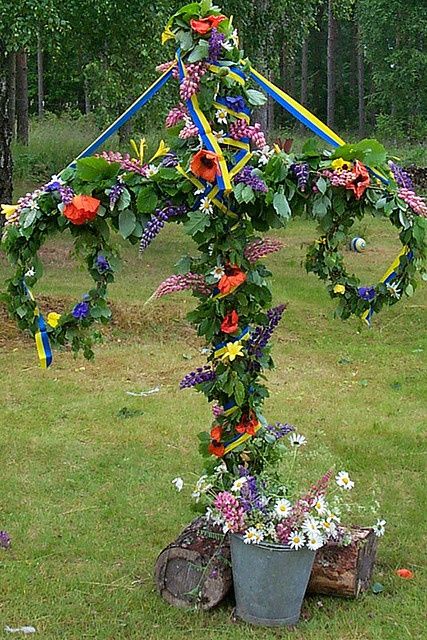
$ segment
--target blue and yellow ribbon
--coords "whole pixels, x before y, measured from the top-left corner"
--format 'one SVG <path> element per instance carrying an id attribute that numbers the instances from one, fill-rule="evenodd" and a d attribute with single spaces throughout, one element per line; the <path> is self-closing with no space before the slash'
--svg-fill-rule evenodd
<path id="1" fill-rule="evenodd" d="M 238 435 L 230 441 L 225 445 L 224 455 L 229 453 L 253 437 L 253 434 L 244 433 Z M 258 422 L 258 423 L 254 428 L 255 432 L 254 436 L 258 432 L 262 425 Z"/>
<path id="2" fill-rule="evenodd" d="M 28 298 L 35 303 L 34 314 L 37 324 L 37 329 L 35 333 L 35 337 L 36 347 L 41 367 L 45 369 L 51 365 L 53 359 L 52 352 L 45 322 L 42 314 L 41 314 L 35 301 L 34 295 L 23 280 L 23 288 Z"/>
<path id="3" fill-rule="evenodd" d="M 221 357 L 227 350 L 227 344 L 231 342 L 232 343 L 239 341 L 245 341 L 249 339 L 250 335 L 250 327 L 248 326 L 236 337 L 230 336 L 226 341 L 222 342 L 215 346 L 214 353 L 214 357 L 217 358 Z"/>

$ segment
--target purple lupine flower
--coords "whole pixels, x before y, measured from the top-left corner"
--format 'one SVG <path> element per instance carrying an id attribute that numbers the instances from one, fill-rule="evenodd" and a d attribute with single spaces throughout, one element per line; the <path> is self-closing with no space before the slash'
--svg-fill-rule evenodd
<path id="1" fill-rule="evenodd" d="M 242 183 L 250 187 L 255 191 L 266 193 L 268 190 L 268 188 L 264 181 L 255 173 L 253 168 L 247 165 L 236 175 L 234 179 L 234 183 L 237 184 Z"/>
<path id="2" fill-rule="evenodd" d="M 309 174 L 309 167 L 308 163 L 303 162 L 299 163 L 295 163 L 290 166 L 292 172 L 297 180 L 297 184 L 300 191 L 304 192 L 308 182 Z"/>
<path id="3" fill-rule="evenodd" d="M 209 48 L 208 59 L 209 63 L 214 64 L 218 61 L 222 51 L 222 45 L 225 39 L 225 35 L 221 33 L 215 28 L 212 28 L 209 40 Z"/>
<path id="4" fill-rule="evenodd" d="M 242 96 L 237 96 L 235 97 L 229 96 L 224 99 L 224 101 L 225 105 L 232 110 L 236 111 L 237 112 L 245 112 L 247 107 L 245 100 Z"/>
<path id="5" fill-rule="evenodd" d="M 287 423 L 276 422 L 275 425 L 267 425 L 266 430 L 278 440 L 291 432 L 295 431 L 295 427 Z"/>
<path id="6" fill-rule="evenodd" d="M 265 511 L 266 507 L 265 500 L 261 496 L 257 486 L 256 478 L 246 473 L 239 469 L 241 477 L 246 477 L 247 481 L 242 486 L 240 493 L 240 503 L 244 511 L 246 512 L 254 510 Z"/>
<path id="7" fill-rule="evenodd" d="M 172 168 L 176 167 L 179 163 L 178 158 L 175 152 L 171 151 L 166 154 L 163 158 L 161 164 L 161 166 L 168 168 Z"/>
<path id="8" fill-rule="evenodd" d="M 210 382 L 216 378 L 216 374 L 209 364 L 203 367 L 199 367 L 194 371 L 192 371 L 185 376 L 181 381 L 179 385 L 180 389 L 189 388 L 201 383 L 206 382 Z"/>
<path id="9" fill-rule="evenodd" d="M 270 237 L 265 237 L 263 238 L 257 238 L 249 242 L 244 249 L 244 257 L 251 263 L 255 263 L 256 261 L 269 254 L 281 250 L 285 245 L 281 240 Z"/>
<path id="10" fill-rule="evenodd" d="M 110 190 L 109 197 L 110 209 L 113 210 L 116 204 L 123 192 L 124 188 L 122 181 L 118 179 L 117 181 Z"/>
<path id="11" fill-rule="evenodd" d="M 249 137 L 251 132 L 251 128 L 248 124 L 245 119 L 240 119 L 231 123 L 229 129 L 229 133 L 230 137 L 234 139 L 239 140 L 243 138 Z"/>
<path id="12" fill-rule="evenodd" d="M 398 196 L 411 207 L 414 213 L 423 217 L 427 218 L 427 204 L 426 200 L 422 197 L 417 195 L 413 190 L 404 188 L 400 188 L 398 192 Z"/>
<path id="13" fill-rule="evenodd" d="M 102 255 L 98 255 L 96 259 L 95 264 L 100 273 L 105 273 L 106 271 L 110 270 L 110 264 L 106 257 Z"/>
<path id="14" fill-rule="evenodd" d="M 268 321 L 266 325 L 258 326 L 252 334 L 248 342 L 248 354 L 257 357 L 261 357 L 264 349 L 269 341 L 273 332 L 279 323 L 286 307 L 286 305 L 282 304 L 267 311 L 267 317 Z"/>
<path id="15" fill-rule="evenodd" d="M 7 531 L 1 529 L 0 534 L 0 548 L 7 549 L 9 549 L 11 545 L 11 538 Z"/>
<path id="16" fill-rule="evenodd" d="M 171 275 L 161 283 L 152 296 L 152 298 L 158 298 L 173 293 L 188 290 L 193 290 L 208 296 L 212 292 L 205 282 L 205 279 L 203 275 L 190 272 L 186 274 Z"/>
<path id="17" fill-rule="evenodd" d="M 225 521 L 226 525 L 226 531 L 228 530 L 236 533 L 240 531 L 244 528 L 244 512 L 236 497 L 229 492 L 219 492 L 215 498 L 214 505 Z"/>
<path id="18" fill-rule="evenodd" d="M 208 65 L 204 61 L 200 61 L 186 66 L 187 75 L 183 79 L 180 85 L 180 98 L 183 100 L 189 100 L 193 95 L 199 91 L 201 79 L 204 76 L 208 69 Z"/>
<path id="19" fill-rule="evenodd" d="M 223 407 L 217 404 L 214 404 L 212 407 L 212 412 L 213 416 L 217 418 L 222 415 L 223 415 L 224 411 Z"/>
<path id="20" fill-rule="evenodd" d="M 73 317 L 79 320 L 82 319 L 86 318 L 89 314 L 90 310 L 90 307 L 88 302 L 82 302 L 75 305 L 71 313 L 72 313 Z"/>
<path id="21" fill-rule="evenodd" d="M 183 120 L 188 115 L 188 111 L 183 103 L 179 103 L 178 107 L 173 107 L 169 112 L 166 118 L 165 123 L 166 128 L 170 128 L 173 127 Z"/>
<path id="22" fill-rule="evenodd" d="M 153 214 L 145 227 L 141 237 L 139 250 L 141 254 L 150 244 L 159 233 L 169 219 L 176 216 L 184 214 L 187 209 L 185 205 L 175 205 L 169 204 L 162 209 L 156 209 L 155 215 Z"/>
<path id="23" fill-rule="evenodd" d="M 366 286 L 358 288 L 358 293 L 359 297 L 365 300 L 370 301 L 374 299 L 376 295 L 375 287 L 373 286 Z"/>
<path id="24" fill-rule="evenodd" d="M 120 163 L 120 168 L 124 171 L 136 173 L 145 177 L 147 176 L 147 171 L 148 165 L 142 163 L 138 160 L 134 159 L 131 159 L 129 154 L 127 153 L 123 155 L 119 152 L 105 151 L 100 154 L 95 154 L 95 157 L 101 157 L 109 163 Z"/>
<path id="25" fill-rule="evenodd" d="M 65 205 L 71 204 L 75 194 L 72 188 L 68 186 L 60 186 L 59 191 L 62 203 Z"/>
<path id="26" fill-rule="evenodd" d="M 411 178 L 407 172 L 401 167 L 390 160 L 388 164 L 391 170 L 395 180 L 398 186 L 407 189 L 413 190 L 414 186 Z"/>
<path id="27" fill-rule="evenodd" d="M 249 127 L 249 136 L 252 142 L 256 147 L 256 148 L 261 150 L 265 148 L 267 144 L 264 131 L 263 133 L 260 123 L 254 123 L 254 125 Z"/>

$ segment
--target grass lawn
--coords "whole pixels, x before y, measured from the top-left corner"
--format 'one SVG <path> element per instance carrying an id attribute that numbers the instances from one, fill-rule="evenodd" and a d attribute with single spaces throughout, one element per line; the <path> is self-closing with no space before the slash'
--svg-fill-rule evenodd
<path id="1" fill-rule="evenodd" d="M 193 517 L 188 496 L 176 493 L 170 482 L 177 474 L 192 482 L 201 470 L 195 435 L 210 423 L 210 411 L 203 398 L 191 390 L 179 391 L 178 382 L 186 372 L 203 362 L 198 342 L 184 316 L 194 303 L 189 295 L 181 294 L 143 305 L 189 243 L 175 226 L 169 226 L 140 260 L 136 248 L 124 250 L 124 267 L 111 292 L 116 321 L 91 363 L 57 350 L 50 370 L 39 370 L 33 341 L 19 334 L 0 306 L 0 360 L 3 396 L 0 409 L 2 489 L 0 508 L 0 528 L 9 531 L 13 541 L 10 551 L 0 551 L 0 636 L 5 626 L 34 625 L 41 638 L 76 640 L 80 638 L 158 640 L 228 640 L 288 638 L 295 640 L 388 640 L 425 637 L 425 574 L 425 538 L 424 433 L 426 419 L 425 352 L 425 289 L 375 318 L 370 331 L 353 319 L 344 323 L 332 318 L 333 306 L 320 282 L 303 271 L 301 244 L 314 237 L 314 228 L 299 220 L 281 233 L 288 247 L 267 260 L 274 273 L 274 302 L 289 301 L 289 307 L 275 336 L 276 369 L 270 376 L 271 396 L 264 407 L 267 418 L 293 422 L 308 439 L 306 473 L 314 480 L 331 462 L 350 471 L 356 482 L 355 497 L 367 510 L 353 516 L 355 522 L 370 524 L 377 518 L 369 510 L 367 495 L 374 491 L 388 524 L 386 537 L 381 541 L 375 579 L 385 586 L 381 595 L 367 594 L 355 602 L 322 597 L 307 600 L 304 619 L 295 631 L 256 628 L 231 622 L 231 602 L 210 613 L 175 610 L 157 596 L 152 575 L 156 556 Z M 87 278 L 71 257 L 66 240 L 60 239 L 43 249 L 47 273 L 35 292 L 45 313 L 71 304 L 85 292 Z M 387 227 L 378 223 L 362 228 L 370 249 L 363 255 L 348 255 L 348 259 L 368 283 L 375 282 L 398 252 Z M 414 570 L 414 580 L 404 581 L 393 573 L 399 566 Z M 160 385 L 160 392 L 144 398 L 126 395 Z M 0 282 L 9 271 L 0 255 Z"/>

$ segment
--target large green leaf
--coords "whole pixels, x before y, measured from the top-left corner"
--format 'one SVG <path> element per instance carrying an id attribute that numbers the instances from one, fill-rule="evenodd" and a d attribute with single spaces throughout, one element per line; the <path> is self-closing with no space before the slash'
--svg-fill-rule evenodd
<path id="1" fill-rule="evenodd" d="M 284 194 L 280 192 L 276 192 L 273 199 L 273 206 L 278 216 L 285 219 L 289 219 L 291 216 L 291 210 L 287 199 Z"/>
<path id="2" fill-rule="evenodd" d="M 76 178 L 88 182 L 97 182 L 103 180 L 110 179 L 117 175 L 120 169 L 120 165 L 117 163 L 108 163 L 104 158 L 96 157 L 90 157 L 86 158 L 83 158 L 77 161 Z"/>
<path id="3" fill-rule="evenodd" d="M 119 229 L 120 233 L 124 239 L 128 238 L 132 233 L 135 228 L 136 220 L 135 214 L 131 210 L 127 209 L 120 213 L 119 218 Z"/>
<path id="4" fill-rule="evenodd" d="M 192 236 L 199 232 L 204 231 L 210 224 L 210 220 L 209 216 L 205 213 L 201 211 L 196 211 L 190 213 L 187 220 L 184 224 L 184 228 L 187 234 Z"/>
<path id="5" fill-rule="evenodd" d="M 158 199 L 157 195 L 155 191 L 152 186 L 148 186 L 141 189 L 138 195 L 137 202 L 137 208 L 140 213 L 153 213 L 157 205 Z"/>

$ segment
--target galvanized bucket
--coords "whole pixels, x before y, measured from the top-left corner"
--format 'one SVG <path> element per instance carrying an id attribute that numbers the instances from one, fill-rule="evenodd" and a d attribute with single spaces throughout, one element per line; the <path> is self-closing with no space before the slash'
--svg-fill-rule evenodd
<path id="1" fill-rule="evenodd" d="M 305 547 L 298 550 L 293 550 L 286 546 L 271 543 L 245 544 L 241 535 L 231 534 L 231 549 L 232 567 L 236 605 L 235 616 L 254 625 L 275 626 L 293 625 L 298 622 L 303 600 L 310 576 L 316 552 L 310 550 Z"/>

